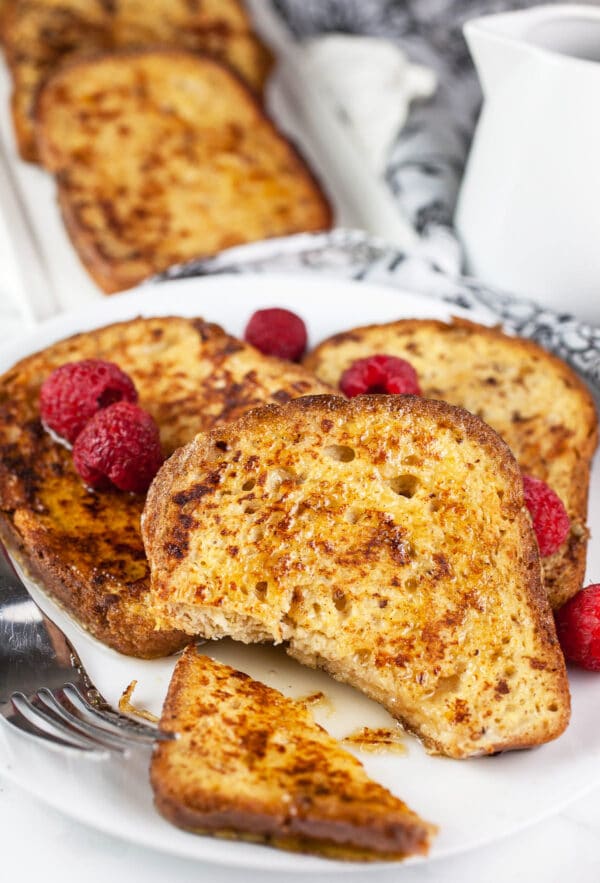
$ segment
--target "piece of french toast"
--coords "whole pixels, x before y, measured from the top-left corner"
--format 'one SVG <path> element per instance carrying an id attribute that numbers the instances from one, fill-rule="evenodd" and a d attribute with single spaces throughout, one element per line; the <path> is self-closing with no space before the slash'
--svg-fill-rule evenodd
<path id="1" fill-rule="evenodd" d="M 508 444 L 524 472 L 547 482 L 563 501 L 571 521 L 570 535 L 557 552 L 543 560 L 545 586 L 553 609 L 560 607 L 582 587 L 585 571 L 588 534 L 586 523 L 590 465 L 597 443 L 597 417 L 593 399 L 586 385 L 568 365 L 532 341 L 507 335 L 500 330 L 457 319 L 449 323 L 426 319 L 408 319 L 386 324 L 358 328 L 333 336 L 319 345 L 305 358 L 304 365 L 326 382 L 337 388 L 342 373 L 356 360 L 379 352 L 407 359 L 417 371 L 423 394 L 429 398 L 442 399 L 473 412 L 494 428 Z"/>
<path id="2" fill-rule="evenodd" d="M 348 400 L 333 396 L 307 396 L 282 406 L 259 408 L 239 420 L 200 435 L 163 465 L 151 486 L 142 518 L 142 532 L 151 570 L 151 599 L 160 624 L 203 637 L 230 636 L 236 640 L 286 642 L 289 654 L 305 664 L 321 668 L 380 702 L 433 752 L 459 758 L 540 744 L 559 736 L 569 721 L 569 693 L 565 666 L 542 583 L 538 549 L 524 501 L 520 470 L 505 442 L 480 419 L 460 408 L 415 396 L 363 396 Z"/>
<path id="3" fill-rule="evenodd" d="M 169 318 L 133 319 L 65 339 L 22 361 L 0 378 L 0 530 L 12 549 L 17 549 L 27 568 L 43 583 L 47 590 L 96 637 L 120 652 L 141 657 L 164 656 L 185 644 L 183 634 L 171 629 L 158 630 L 145 602 L 150 579 L 139 526 L 144 497 L 117 491 L 88 492 L 74 469 L 71 452 L 45 432 L 39 416 L 38 400 L 41 383 L 58 365 L 86 358 L 102 358 L 115 362 L 132 377 L 139 393 L 140 403 L 157 421 L 165 456 L 199 432 L 266 401 L 281 401 L 296 395 L 328 389 L 300 367 L 261 355 L 258 351 L 202 319 Z"/>
<path id="4" fill-rule="evenodd" d="M 151 781 L 158 810 L 172 823 L 187 830 L 266 843 L 281 848 L 334 858 L 360 861 L 400 859 L 408 855 L 426 853 L 434 827 L 421 819 L 400 800 L 368 777 L 361 763 L 318 726 L 303 706 L 241 672 L 201 654 L 191 645 L 177 662 L 159 724 L 162 730 L 180 734 L 177 740 L 159 743 L 151 761 Z"/>
<path id="5" fill-rule="evenodd" d="M 191 3 L 186 0 L 113 0 L 109 3 L 98 0 L 7 0 L 3 19 L 3 40 L 13 79 L 12 107 L 14 127 L 21 157 L 30 161 L 38 160 L 33 121 L 36 95 L 43 82 L 67 61 L 103 51 L 159 45 L 206 52 L 229 63 L 259 94 L 262 90 L 272 63 L 271 54 L 254 33 L 248 16 L 239 0 L 204 0 L 200 3 Z"/>
<path id="6" fill-rule="evenodd" d="M 4 20 L 7 10 L 9 0 L 0 0 L 0 45 L 2 45 L 4 41 L 3 32 Z"/>
<path id="7" fill-rule="evenodd" d="M 100 287 L 108 293 L 127 288 L 174 264 L 210 255 L 233 245 L 298 232 L 324 229 L 332 224 L 329 204 L 310 172 L 289 142 L 275 128 L 249 90 L 231 71 L 213 59 L 182 51 L 151 50 L 108 55 L 67 66 L 48 80 L 39 95 L 36 116 L 40 156 L 45 167 L 56 175 L 59 201 L 67 229 L 83 263 Z"/>

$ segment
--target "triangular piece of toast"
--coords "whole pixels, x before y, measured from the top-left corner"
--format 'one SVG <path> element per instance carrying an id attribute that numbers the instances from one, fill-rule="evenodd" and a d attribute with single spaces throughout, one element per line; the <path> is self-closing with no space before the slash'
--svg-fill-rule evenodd
<path id="1" fill-rule="evenodd" d="M 500 434 L 512 450 L 523 471 L 548 483 L 563 501 L 571 520 L 571 530 L 567 539 L 557 552 L 543 560 L 545 586 L 553 609 L 560 607 L 581 588 L 584 579 L 588 533 L 586 523 L 590 463 L 597 444 L 597 419 L 593 399 L 585 384 L 568 365 L 532 341 L 507 335 L 500 330 L 457 319 L 450 323 L 426 319 L 407 319 L 387 324 L 367 326 L 336 335 L 321 343 L 305 360 L 305 366 L 326 382 L 337 388 L 343 371 L 356 360 L 378 353 L 405 358 L 416 369 L 424 395 L 464 407 L 479 416 Z"/>
<path id="2" fill-rule="evenodd" d="M 200 3 L 191 3 L 186 0 L 113 0 L 103 3 L 86 0 L 7 0 L 2 20 L 3 43 L 13 78 L 12 112 L 19 150 L 24 159 L 34 161 L 38 159 L 33 120 L 37 93 L 45 80 L 68 61 L 105 51 L 161 45 L 209 53 L 231 65 L 257 92 L 261 92 L 271 65 L 271 54 L 253 32 L 248 16 L 239 0 L 204 0 Z"/>
<path id="3" fill-rule="evenodd" d="M 89 358 L 100 358 L 115 362 L 132 377 L 140 396 L 140 405 L 153 415 L 159 426 L 164 455 L 192 439 L 197 433 L 266 401 L 281 401 L 297 395 L 328 390 L 301 367 L 264 356 L 251 346 L 226 334 L 222 329 L 201 319 L 164 317 L 123 322 L 80 334 L 52 345 L 18 363 L 0 378 L 0 530 L 11 547 L 19 549 L 26 565 L 55 597 L 95 636 L 121 652 L 141 657 L 166 655 L 186 643 L 181 632 L 157 629 L 145 602 L 150 579 L 139 526 L 144 497 L 115 490 L 89 492 L 74 469 L 71 452 L 44 431 L 40 418 L 38 399 L 41 384 L 53 370 L 64 363 Z"/>
<path id="4" fill-rule="evenodd" d="M 331 213 L 326 197 L 296 150 L 269 120 L 253 94 L 233 72 L 214 59 L 179 50 L 158 50 L 109 54 L 71 64 L 50 78 L 39 94 L 36 113 L 38 142 L 42 164 L 56 175 L 59 201 L 65 223 L 83 264 L 101 288 L 108 293 L 127 288 L 175 264 L 206 257 L 235 245 L 294 233 L 326 229 L 331 223 Z"/>
<path id="5" fill-rule="evenodd" d="M 160 742 L 151 762 L 151 780 L 157 808 L 169 821 L 187 830 L 266 843 L 285 849 L 351 860 L 397 859 L 426 852 L 433 829 L 386 789 L 369 778 L 360 762 L 317 725 L 305 707 L 245 674 L 200 654 L 190 645 L 177 663 L 159 723 L 162 730 L 179 734 L 178 740 Z"/>
<path id="6" fill-rule="evenodd" d="M 434 753 L 463 757 L 540 744 L 561 734 L 569 720 L 569 693 L 564 661 L 543 587 L 537 546 L 524 501 L 520 471 L 508 447 L 492 429 L 470 413 L 447 404 L 414 396 L 362 396 L 349 401 L 338 397 L 318 396 L 258 409 L 237 421 L 200 436 L 165 463 L 150 489 L 141 524 L 151 569 L 152 597 L 160 623 L 206 637 L 230 636 L 237 640 L 286 642 L 290 655 L 355 686 L 386 707 Z"/>

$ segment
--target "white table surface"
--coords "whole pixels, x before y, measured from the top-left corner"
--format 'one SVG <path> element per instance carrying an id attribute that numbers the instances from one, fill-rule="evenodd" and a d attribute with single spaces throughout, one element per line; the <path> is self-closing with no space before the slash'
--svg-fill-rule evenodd
<path id="1" fill-rule="evenodd" d="M 139 848 L 84 827 L 40 803 L 14 785 L 0 778 L 0 879 L 25 881 L 42 880 L 46 883 L 69 883 L 75 881 L 101 883 L 131 879 L 154 883 L 207 880 L 211 883 L 234 883 L 276 878 L 268 873 L 232 870 L 174 858 Z M 341 878 L 363 882 L 401 880 L 407 883 L 493 883 L 497 881 L 521 883 L 600 883 L 600 789 L 597 789 L 562 812 L 510 838 L 453 859 L 414 867 L 397 867 L 390 871 L 369 871 L 368 866 L 351 875 L 326 874 L 310 876 L 310 883 Z M 11 275 L 11 256 L 8 252 L 5 231 L 0 229 L 0 340 L 15 337 L 24 326 L 19 321 Z M 456 794 L 458 812 L 460 812 L 460 794 Z M 292 880 L 301 877 L 287 874 Z"/>

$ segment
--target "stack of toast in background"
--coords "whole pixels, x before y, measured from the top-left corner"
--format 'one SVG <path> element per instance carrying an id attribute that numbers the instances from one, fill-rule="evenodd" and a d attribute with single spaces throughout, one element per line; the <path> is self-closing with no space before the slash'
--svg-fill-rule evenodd
<path id="1" fill-rule="evenodd" d="M 212 0 L 198 4 L 167 0 L 119 0 L 109 4 L 94 0 L 8 0 L 2 26 L 4 49 L 13 80 L 12 112 L 19 150 L 23 159 L 41 162 L 56 178 L 59 202 L 67 229 L 83 264 L 102 290 L 109 293 L 125 289 L 175 264 L 209 256 L 234 245 L 287 234 L 328 229 L 333 217 L 325 194 L 298 153 L 267 117 L 260 97 L 273 59 L 254 33 L 246 13 L 238 0 Z"/>
<path id="2" fill-rule="evenodd" d="M 261 94 L 271 63 L 270 53 L 254 33 L 245 10 L 239 0 L 205 0 L 197 5 L 178 0 L 118 0 L 105 4 L 97 0 L 6 0 L 3 21 L 3 41 L 13 80 L 13 119 L 21 156 L 30 161 L 39 161 L 35 132 L 35 104 L 40 86 L 63 65 L 74 58 L 123 49 L 140 48 L 157 45 L 208 53 L 228 63 L 257 93 Z"/>

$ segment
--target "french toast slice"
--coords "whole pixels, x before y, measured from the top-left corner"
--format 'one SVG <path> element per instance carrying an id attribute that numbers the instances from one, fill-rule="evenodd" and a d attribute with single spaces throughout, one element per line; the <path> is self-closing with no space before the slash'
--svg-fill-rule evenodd
<path id="1" fill-rule="evenodd" d="M 543 587 L 538 549 L 524 501 L 520 470 L 508 447 L 492 429 L 464 409 L 415 396 L 363 396 L 349 400 L 333 396 L 307 396 L 285 404 L 257 409 L 238 420 L 198 436 L 163 465 L 150 488 L 142 520 L 142 532 L 151 570 L 151 599 L 159 624 L 209 638 L 227 635 L 244 642 L 286 642 L 288 652 L 302 663 L 321 668 L 380 702 L 432 752 L 459 758 L 540 744 L 558 736 L 568 724 L 570 699 L 564 661 Z"/>
<path id="2" fill-rule="evenodd" d="M 165 456 L 203 430 L 268 400 L 281 401 L 292 396 L 328 389 L 300 367 L 270 358 L 201 319 L 166 317 L 123 322 L 71 337 L 23 360 L 0 378 L 0 532 L 46 589 L 96 637 L 120 652 L 141 657 L 164 656 L 185 644 L 184 635 L 172 629 L 158 630 L 145 602 L 150 580 L 139 527 L 144 497 L 114 490 L 94 493 L 86 489 L 73 467 L 71 452 L 45 432 L 40 420 L 38 400 L 41 383 L 58 365 L 86 358 L 103 358 L 115 362 L 134 379 L 142 405 L 157 420 Z"/>
<path id="3" fill-rule="evenodd" d="M 53 76 L 41 90 L 37 107 L 38 144 L 43 165 L 56 175 L 59 201 L 67 229 L 83 263 L 98 285 L 107 293 L 127 288 L 174 264 L 211 255 L 232 245 L 304 231 L 321 230 L 331 225 L 331 214 L 326 198 L 298 154 L 270 122 L 249 90 L 233 73 L 213 59 L 181 51 L 151 50 L 109 55 L 71 65 Z"/>
<path id="4" fill-rule="evenodd" d="M 426 853 L 434 827 L 423 821 L 400 800 L 368 777 L 361 763 L 318 726 L 303 706 L 241 672 L 200 654 L 190 645 L 176 664 L 159 724 L 163 731 L 180 734 L 178 740 L 160 742 L 151 761 L 151 781 L 158 810 L 172 823 L 187 830 L 261 842 L 289 850 L 314 853 L 326 857 L 361 861 L 399 859 L 408 855 Z"/>
<path id="5" fill-rule="evenodd" d="M 260 95 L 272 63 L 271 54 L 254 33 L 248 16 L 239 0 L 204 0 L 200 3 L 191 3 L 184 0 L 112 0 L 108 3 L 97 0 L 7 0 L 3 21 L 3 39 L 13 79 L 12 112 L 19 151 L 24 160 L 38 161 L 33 120 L 36 95 L 43 82 L 67 61 L 104 51 L 160 45 L 210 53 L 230 64 Z"/>
<path id="6" fill-rule="evenodd" d="M 407 359 L 417 371 L 423 393 L 428 398 L 442 399 L 473 412 L 496 430 L 508 444 L 524 472 L 548 483 L 562 500 L 572 521 L 568 538 L 557 552 L 543 560 L 545 586 L 552 608 L 559 608 L 582 587 L 585 571 L 588 534 L 586 526 L 588 489 L 591 460 L 597 445 L 597 417 L 593 399 L 586 385 L 568 365 L 532 341 L 507 335 L 500 330 L 458 319 L 449 324 L 435 320 L 407 319 L 387 324 L 363 327 L 333 336 L 316 347 L 305 359 L 304 365 L 326 382 L 337 388 L 342 373 L 354 361 L 376 353 L 383 353 Z"/>

